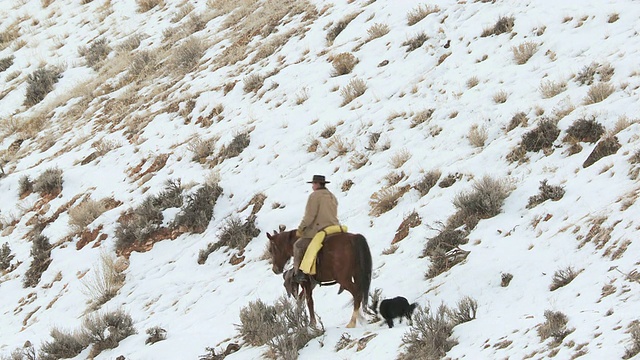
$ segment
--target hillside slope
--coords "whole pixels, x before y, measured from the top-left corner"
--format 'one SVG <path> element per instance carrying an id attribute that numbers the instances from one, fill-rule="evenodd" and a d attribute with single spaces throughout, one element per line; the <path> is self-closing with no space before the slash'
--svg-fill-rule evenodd
<path id="1" fill-rule="evenodd" d="M 639 216 L 640 124 L 638 120 L 640 79 L 638 21 L 640 9 L 634 1 L 524 1 L 517 4 L 462 1 L 298 1 L 284 6 L 278 1 L 67 1 L 13 0 L 0 2 L 0 160 L 0 246 L 6 244 L 0 282 L 0 357 L 17 358 L 27 340 L 37 349 L 51 340 L 51 330 L 73 331 L 101 312 L 120 310 L 130 314 L 137 333 L 96 355 L 95 359 L 192 359 L 236 341 L 243 347 L 227 359 L 261 358 L 268 347 L 251 347 L 238 338 L 239 312 L 252 301 L 274 302 L 284 294 L 281 276 L 274 275 L 265 254 L 268 233 L 282 224 L 293 229 L 301 219 L 312 174 L 326 174 L 340 203 L 340 221 L 368 238 L 374 261 L 373 287 L 388 297 L 401 295 L 433 310 L 443 303 L 451 307 L 466 296 L 478 304 L 477 319 L 455 326 L 450 338 L 458 343 L 442 355 L 452 359 L 545 358 L 619 359 L 640 350 L 638 319 Z M 387 359 L 402 356 L 408 324 L 388 328 L 364 322 L 354 329 L 344 329 L 350 314 L 349 296 L 332 287 L 316 290 L 314 301 L 326 332 L 299 351 L 299 359 Z M 438 274 L 438 258 L 424 249 L 436 237 L 456 230 L 467 258 Z M 209 244 L 218 243 L 234 220 L 253 230 L 245 248 L 223 246 L 202 257 Z M 502 187 L 505 196 L 479 200 L 477 213 L 460 205 L 483 184 Z M 569 321 L 559 334 L 541 340 L 540 330 L 551 312 L 563 313 Z M 113 281 L 123 281 L 102 305 L 96 298 L 105 269 L 116 269 Z M 167 339 L 148 346 L 146 330 L 158 326 L 167 331 Z M 393 239 L 406 219 L 416 219 L 403 238 Z M 346 338 L 365 343 L 336 351 L 337 343 Z M 176 187 L 182 193 L 175 202 L 159 204 Z M 192 205 L 208 216 L 194 219 L 184 211 Z M 86 347 L 74 359 L 86 359 L 96 354 Z M 551 290 L 563 278 L 576 276 L 567 285 Z M 507 287 L 500 283 L 507 273 L 513 277 Z M 217 194 L 199 203 L 199 194 Z"/>

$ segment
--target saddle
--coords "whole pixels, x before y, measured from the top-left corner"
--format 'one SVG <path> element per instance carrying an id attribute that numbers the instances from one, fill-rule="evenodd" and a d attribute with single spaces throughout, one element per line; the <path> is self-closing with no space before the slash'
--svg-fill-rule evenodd
<path id="1" fill-rule="evenodd" d="M 302 260 L 300 264 L 300 270 L 309 275 L 316 275 L 316 263 L 317 255 L 321 248 L 322 248 L 325 237 L 329 236 L 333 234 L 349 231 L 345 225 L 333 225 L 327 227 L 320 231 L 314 236 L 306 250 Z"/>

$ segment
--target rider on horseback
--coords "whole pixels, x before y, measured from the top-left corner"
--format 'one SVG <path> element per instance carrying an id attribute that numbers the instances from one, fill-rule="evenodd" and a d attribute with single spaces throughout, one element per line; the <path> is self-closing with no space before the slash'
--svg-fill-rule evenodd
<path id="1" fill-rule="evenodd" d="M 321 175 L 314 175 L 312 181 L 306 182 L 312 184 L 313 192 L 309 195 L 306 206 L 304 215 L 297 230 L 296 234 L 299 238 L 294 245 L 294 262 L 293 267 L 295 272 L 294 281 L 301 282 L 306 280 L 306 275 L 299 269 L 302 259 L 309 244 L 316 233 L 328 226 L 335 225 L 339 225 L 337 214 L 338 202 L 336 198 L 325 186 L 329 181 L 325 181 L 325 176 Z"/>

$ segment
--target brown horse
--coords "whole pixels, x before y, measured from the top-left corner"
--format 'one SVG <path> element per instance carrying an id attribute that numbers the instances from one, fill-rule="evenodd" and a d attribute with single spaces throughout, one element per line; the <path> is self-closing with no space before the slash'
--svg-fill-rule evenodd
<path id="1" fill-rule="evenodd" d="M 329 285 L 340 284 L 339 294 L 346 289 L 353 297 L 353 313 L 347 327 L 355 327 L 360 308 L 366 310 L 368 301 L 372 270 L 372 259 L 369 247 L 365 237 L 360 234 L 344 233 L 337 233 L 324 239 L 322 250 L 318 254 L 316 269 L 316 275 L 311 276 L 312 280 L 301 283 L 309 311 L 310 323 L 313 327 L 316 324 L 312 294 L 313 288 L 316 283 L 323 285 Z M 269 251 L 271 255 L 273 273 L 279 274 L 283 272 L 285 265 L 293 255 L 293 245 L 297 238 L 295 230 L 287 231 L 281 225 L 280 232 L 266 233 L 269 240 Z"/>

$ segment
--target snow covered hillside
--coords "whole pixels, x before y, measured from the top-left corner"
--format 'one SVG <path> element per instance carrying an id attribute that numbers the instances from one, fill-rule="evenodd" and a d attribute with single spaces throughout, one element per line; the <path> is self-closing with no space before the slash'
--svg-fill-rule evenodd
<path id="1" fill-rule="evenodd" d="M 272 357 L 308 359 L 382 359 L 439 358 L 462 359 L 640 359 L 640 203 L 640 63 L 640 6 L 634 0 L 443 1 L 111 0 L 2 0 L 0 4 L 0 353 L 2 359 L 252 359 Z M 323 331 L 293 355 L 283 356 L 268 345 L 252 346 L 242 332 L 241 312 L 261 301 L 271 306 L 285 295 L 282 277 L 273 273 L 268 259 L 266 234 L 285 224 L 290 230 L 300 223 L 313 174 L 325 174 L 338 201 L 340 222 L 367 238 L 374 260 L 372 288 L 386 298 L 402 295 L 420 306 L 414 325 L 398 324 L 391 329 L 366 315 L 355 329 L 345 328 L 351 314 L 351 297 L 334 286 L 315 289 L 314 300 Z M 430 344 L 419 324 L 434 324 L 440 304 L 456 310 L 465 300 L 477 306 L 473 320 L 448 323 L 441 345 Z M 230 343 L 239 345 L 237 352 L 221 355 Z"/>

